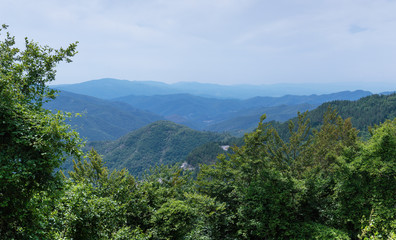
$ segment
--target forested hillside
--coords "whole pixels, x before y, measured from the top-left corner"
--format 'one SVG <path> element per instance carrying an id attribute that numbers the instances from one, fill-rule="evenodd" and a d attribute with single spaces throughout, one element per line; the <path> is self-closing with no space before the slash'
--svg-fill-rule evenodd
<path id="1" fill-rule="evenodd" d="M 310 119 L 312 128 L 318 127 L 323 123 L 322 118 L 323 114 L 330 108 L 335 110 L 344 118 L 351 118 L 352 123 L 360 132 L 359 136 L 368 137 L 369 135 L 369 128 L 375 125 L 382 123 L 388 119 L 392 119 L 396 117 L 396 93 L 392 93 L 390 94 L 383 94 L 379 95 L 377 94 L 365 97 L 355 101 L 333 101 L 325 103 L 313 110 L 308 112 L 308 118 Z M 287 123 L 279 125 L 278 129 L 285 137 L 287 130 Z M 292 119 L 292 121 L 296 122 L 297 118 Z"/>
<path id="2" fill-rule="evenodd" d="M 221 134 L 209 132 L 202 132 L 190 129 L 190 128 L 167 121 L 158 121 L 130 133 L 114 141 L 108 142 L 88 142 L 87 148 L 94 148 L 101 154 L 108 167 L 112 169 L 120 169 L 124 168 L 128 169 L 131 174 L 136 175 L 140 175 L 146 170 L 157 165 L 165 164 L 170 165 L 184 161 L 186 157 L 192 150 L 201 145 L 210 142 L 227 142 L 231 137 L 226 134 Z"/>
<path id="3" fill-rule="evenodd" d="M 377 94 L 362 98 L 356 101 L 333 101 L 323 104 L 319 107 L 310 113 L 309 116 L 315 126 L 320 122 L 321 117 L 328 107 L 334 108 L 342 117 L 346 118 L 350 117 L 353 124 L 359 130 L 367 132 L 368 130 L 368 126 L 372 126 L 377 125 L 383 122 L 387 119 L 392 119 L 396 117 L 396 93 L 378 95 Z"/>
<path id="4" fill-rule="evenodd" d="M 296 116 L 297 112 L 303 112 L 315 109 L 318 105 L 302 104 L 297 105 L 281 105 L 270 107 L 263 107 L 252 109 L 244 110 L 237 112 L 232 115 L 230 114 L 229 118 L 214 124 L 212 124 L 206 127 L 206 130 L 218 132 L 227 132 L 235 136 L 242 137 L 246 133 L 253 131 L 256 126 L 257 128 L 257 120 L 265 113 L 267 117 L 266 121 L 271 121 L 284 122 Z"/>
<path id="5" fill-rule="evenodd" d="M 346 91 L 330 94 L 302 96 L 288 95 L 280 97 L 256 97 L 244 100 L 238 99 L 227 99 L 209 98 L 185 94 L 160 95 L 148 96 L 131 95 L 114 99 L 114 100 L 127 103 L 136 108 L 146 110 L 162 116 L 168 120 L 185 125 L 198 130 L 205 130 L 222 132 L 227 131 L 239 135 L 252 130 L 255 126 L 255 124 L 262 114 L 267 113 L 268 120 L 285 121 L 295 116 L 298 111 L 303 112 L 314 108 L 327 101 L 340 100 L 356 100 L 362 97 L 370 95 L 370 92 L 362 91 Z"/>

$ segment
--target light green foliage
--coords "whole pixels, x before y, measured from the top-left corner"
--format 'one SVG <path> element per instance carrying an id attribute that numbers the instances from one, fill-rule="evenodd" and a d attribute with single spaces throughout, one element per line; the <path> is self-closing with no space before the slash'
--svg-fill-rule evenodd
<path id="1" fill-rule="evenodd" d="M 79 183 L 81 182 L 92 185 L 100 195 L 105 196 L 111 196 L 118 200 L 123 201 L 127 198 L 131 191 L 133 192 L 136 188 L 136 185 L 134 177 L 130 175 L 126 169 L 123 169 L 119 171 L 115 170 L 111 172 L 105 166 L 101 156 L 92 148 L 87 155 L 85 160 L 83 161 L 80 160 L 74 163 L 73 171 L 69 172 L 71 179 L 75 182 Z"/>
<path id="2" fill-rule="evenodd" d="M 348 234 L 338 229 L 332 227 L 317 223 L 309 222 L 302 224 L 301 228 L 296 232 L 298 232 L 296 238 L 297 239 L 312 239 L 316 240 L 329 239 L 343 240 L 347 240 L 351 239 L 348 235 Z"/>
<path id="3" fill-rule="evenodd" d="M 382 225 L 384 221 L 380 218 L 379 219 L 377 215 L 374 210 L 373 208 L 370 214 L 369 219 L 364 218 L 363 216 L 362 223 L 362 229 L 360 234 L 358 234 L 358 238 L 362 240 L 381 240 L 379 239 L 395 240 L 396 238 L 396 220 L 391 221 L 387 225 L 388 229 L 383 226 L 378 226 L 377 220 L 381 220 L 380 221 L 379 225 Z"/>
<path id="4" fill-rule="evenodd" d="M 128 225 L 128 205 L 131 197 L 137 190 L 136 183 L 133 177 L 125 170 L 109 172 L 107 168 L 105 167 L 101 157 L 92 149 L 87 155 L 84 161 L 78 161 L 74 163 L 74 171 L 69 172 L 70 179 L 67 185 L 65 193 L 57 203 L 52 214 L 55 221 L 54 227 L 52 230 L 54 238 L 79 239 L 135 239 L 143 239 L 138 236 L 146 236 L 135 226 Z"/>
<path id="5" fill-rule="evenodd" d="M 117 232 L 118 228 L 120 228 L 126 220 L 122 205 L 121 205 L 111 197 L 103 197 L 97 195 L 92 185 L 81 183 L 70 186 L 58 203 L 54 212 L 53 215 L 57 222 L 58 237 L 65 237 L 71 239 L 109 239 L 113 232 Z"/>
<path id="6" fill-rule="evenodd" d="M 352 127 L 351 119 L 343 120 L 336 112 L 336 111 L 329 108 L 323 117 L 323 122 L 319 130 L 314 130 L 314 140 L 312 144 L 309 148 L 310 155 L 306 157 L 305 171 L 311 171 L 331 172 L 335 166 L 336 162 L 336 158 L 342 154 L 346 154 L 353 155 L 358 149 L 358 131 Z"/>
<path id="7" fill-rule="evenodd" d="M 55 66 L 62 61 L 71 62 L 70 58 L 76 54 L 76 44 L 72 44 L 66 49 L 55 50 L 47 46 L 43 47 L 32 41 L 25 39 L 25 50 L 14 47 L 16 39 L 6 32 L 4 37 L 0 42 L 0 235 L 10 238 L 25 236 L 32 229 L 41 227 L 35 226 L 35 222 L 30 221 L 33 217 L 34 209 L 29 209 L 28 204 L 33 195 L 40 191 L 56 188 L 56 177 L 53 170 L 59 166 L 68 155 L 79 155 L 80 140 L 77 133 L 73 132 L 69 127 L 63 123 L 65 116 L 61 113 L 52 113 L 42 108 L 43 103 L 54 98 L 55 91 L 49 89 L 46 84 L 54 80 L 56 71 Z M 8 27 L 4 25 L 0 29 L 0 35 Z"/>
<path id="8" fill-rule="evenodd" d="M 126 170 L 114 171 L 110 174 L 104 165 L 101 157 L 92 149 L 84 161 L 78 161 L 74 163 L 74 171 L 69 172 L 70 178 L 65 192 L 55 205 L 51 215 L 53 220 L 50 237 L 57 239 L 162 239 L 204 239 L 209 235 L 207 228 L 209 218 L 214 214 L 223 210 L 222 205 L 217 203 L 213 199 L 195 192 L 192 178 L 178 167 L 159 166 L 146 173 L 141 180 L 137 182 Z"/>

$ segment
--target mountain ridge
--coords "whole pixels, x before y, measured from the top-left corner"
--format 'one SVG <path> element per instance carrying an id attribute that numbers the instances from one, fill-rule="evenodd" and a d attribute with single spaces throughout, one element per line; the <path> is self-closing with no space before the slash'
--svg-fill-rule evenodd
<path id="1" fill-rule="evenodd" d="M 234 119 L 243 117 L 245 118 L 250 116 L 251 120 L 256 121 L 256 117 L 261 115 L 268 110 L 268 120 L 285 121 L 294 116 L 298 111 L 302 112 L 310 110 L 324 102 L 336 100 L 355 100 L 365 96 L 371 95 L 371 92 L 359 90 L 356 91 L 346 91 L 330 94 L 301 96 L 289 95 L 278 97 L 256 97 L 244 100 L 238 99 L 226 99 L 208 98 L 187 94 L 158 95 L 150 96 L 139 96 L 131 95 L 114 99 L 113 100 L 127 103 L 136 108 L 146 110 L 162 116 L 166 119 L 175 121 L 177 123 L 184 124 L 198 130 L 214 130 L 222 132 L 229 128 L 221 128 L 221 123 Z M 248 124 L 245 128 L 232 130 L 242 130 L 245 132 L 252 129 L 252 124 Z M 294 107 L 287 107 L 289 112 L 285 112 L 285 105 Z M 276 113 L 281 111 L 283 115 Z"/>
<path id="2" fill-rule="evenodd" d="M 125 103 L 108 101 L 89 96 L 63 91 L 58 94 L 56 99 L 45 104 L 44 107 L 50 110 L 60 110 L 73 113 L 79 113 L 83 116 L 71 118 L 69 124 L 81 134 L 79 135 L 91 141 L 98 140 L 111 140 L 122 136 L 128 132 L 137 129 L 157 120 L 164 119 L 160 116 L 143 110 L 137 109 Z"/>
<path id="3" fill-rule="evenodd" d="M 306 83 L 298 84 L 288 83 L 278 84 L 256 85 L 241 84 L 237 85 L 224 85 L 208 83 L 188 82 L 181 82 L 170 84 L 153 81 L 136 81 L 122 80 L 111 78 L 105 78 L 73 84 L 52 85 L 53 88 L 101 98 L 108 99 L 132 95 L 146 96 L 185 93 L 205 97 L 210 97 L 226 99 L 229 98 L 246 99 L 258 96 L 268 96 L 277 97 L 287 95 L 300 95 L 321 94 L 328 94 L 334 92 L 339 92 L 345 90 L 353 91 L 359 89 L 355 87 L 346 87 L 342 88 L 333 84 Z"/>

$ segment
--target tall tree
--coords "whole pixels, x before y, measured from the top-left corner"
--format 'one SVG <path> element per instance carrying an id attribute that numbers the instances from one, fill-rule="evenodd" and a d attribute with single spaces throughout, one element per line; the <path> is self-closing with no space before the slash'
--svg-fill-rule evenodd
<path id="1" fill-rule="evenodd" d="M 70 155 L 78 156 L 81 141 L 77 133 L 71 130 L 69 126 L 64 123 L 65 115 L 61 113 L 53 113 L 42 108 L 43 103 L 55 97 L 55 91 L 49 88 L 46 84 L 54 80 L 56 72 L 55 66 L 62 61 L 71 62 L 71 57 L 77 54 L 75 42 L 65 49 L 61 48 L 56 50 L 47 46 L 41 46 L 25 37 L 25 49 L 21 50 L 15 46 L 15 38 L 7 32 L 0 41 L 0 236 L 10 239 L 17 238 L 27 239 L 26 235 L 37 233 L 37 227 L 28 226 L 35 224 L 33 210 L 29 208 L 29 202 L 34 194 L 43 191 L 56 188 L 57 178 L 53 171 L 59 167 L 65 158 Z M 9 27 L 3 24 L 0 30 L 0 35 Z"/>

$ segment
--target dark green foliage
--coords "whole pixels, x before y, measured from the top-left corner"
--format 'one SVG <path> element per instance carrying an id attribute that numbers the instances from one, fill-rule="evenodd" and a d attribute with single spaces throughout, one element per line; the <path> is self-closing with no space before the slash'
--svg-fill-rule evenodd
<path id="1" fill-rule="evenodd" d="M 303 156 L 304 147 L 309 139 L 307 134 L 309 129 L 303 115 L 300 115 L 299 128 L 295 129 L 291 122 L 290 127 L 291 137 L 289 142 L 284 142 L 270 125 L 262 123 L 265 117 L 262 118 L 256 131 L 244 137 L 246 145 L 239 148 L 234 148 L 235 153 L 230 155 L 230 160 L 226 160 L 224 156 L 213 166 L 203 166 L 198 178 L 199 190 L 221 202 L 225 203 L 226 209 L 225 215 L 219 216 L 216 220 L 217 228 L 213 230 L 213 235 L 218 237 L 223 234 L 225 239 L 241 238 L 250 239 L 256 239 L 267 237 L 274 239 L 292 237 L 298 226 L 298 211 L 302 196 L 305 190 L 303 186 L 298 180 L 293 178 L 293 163 Z"/>
<path id="2" fill-rule="evenodd" d="M 392 119 L 396 117 L 396 93 L 386 95 L 373 95 L 362 98 L 356 101 L 336 101 L 328 102 L 322 105 L 316 109 L 310 112 L 308 116 L 311 119 L 313 126 L 317 126 L 321 124 L 321 119 L 323 115 L 329 107 L 336 110 L 341 117 L 346 118 L 351 118 L 351 121 L 354 127 L 360 130 L 362 135 L 368 137 L 368 127 L 384 122 L 387 119 Z"/>
<path id="3" fill-rule="evenodd" d="M 373 135 L 367 143 L 360 143 L 357 137 L 358 131 L 353 128 L 350 119 L 343 120 L 333 111 L 328 111 L 323 118 L 323 125 L 311 135 L 304 115 L 299 115 L 297 123 L 289 122 L 289 139 L 285 142 L 270 124 L 265 124 L 261 121 L 256 131 L 245 136 L 245 146 L 234 149 L 235 153 L 230 155 L 227 161 L 223 155 L 214 166 L 203 166 L 198 178 L 199 190 L 208 195 L 225 204 L 226 209 L 223 215 L 218 216 L 214 223 L 216 227 L 213 233 L 214 239 L 223 234 L 224 239 L 242 238 L 251 239 L 320 239 L 324 238 L 339 239 L 355 239 L 368 222 L 364 220 L 374 208 L 376 215 L 371 215 L 376 224 L 375 228 L 365 228 L 365 236 L 377 234 L 384 236 L 394 234 L 392 230 L 395 224 L 395 197 L 396 173 L 394 169 L 396 158 L 393 154 L 396 120 L 387 122 L 373 131 Z"/>
<path id="4" fill-rule="evenodd" d="M 215 163 L 219 154 L 224 154 L 225 150 L 222 149 L 220 144 L 215 142 L 209 142 L 198 147 L 191 151 L 186 158 L 186 162 L 194 168 L 199 166 L 199 164 L 211 164 Z"/>
<path id="5" fill-rule="evenodd" d="M 308 112 L 307 116 L 311 121 L 311 129 L 318 129 L 323 123 L 323 115 L 330 109 L 335 110 L 344 119 L 350 118 L 351 124 L 359 130 L 359 136 L 368 139 L 370 135 L 369 132 L 369 128 L 374 125 L 382 123 L 388 119 L 392 119 L 396 117 L 396 93 L 386 95 L 373 95 L 365 97 L 355 101 L 333 101 L 324 103 L 315 109 Z M 282 139 L 289 139 L 288 123 L 278 123 L 272 122 L 273 125 L 277 130 Z M 297 122 L 297 118 L 294 118 L 290 121 Z"/>
<path id="6" fill-rule="evenodd" d="M 217 160 L 217 156 L 221 154 L 225 154 L 227 151 L 231 152 L 233 146 L 241 146 L 244 144 L 242 138 L 237 138 L 233 137 L 221 142 L 212 142 L 206 143 L 192 150 L 188 155 L 185 160 L 188 165 L 194 168 L 198 168 L 200 164 L 210 165 L 215 163 Z"/>
<path id="7" fill-rule="evenodd" d="M 251 181 L 247 185 L 237 189 L 240 195 L 241 201 L 238 211 L 238 235 L 246 239 L 268 238 L 273 239 L 286 238 L 298 231 L 299 226 L 295 226 L 298 221 L 299 196 L 303 190 L 299 189 L 298 183 L 293 182 L 293 179 L 282 173 L 275 170 L 264 169 L 260 169 Z"/>

